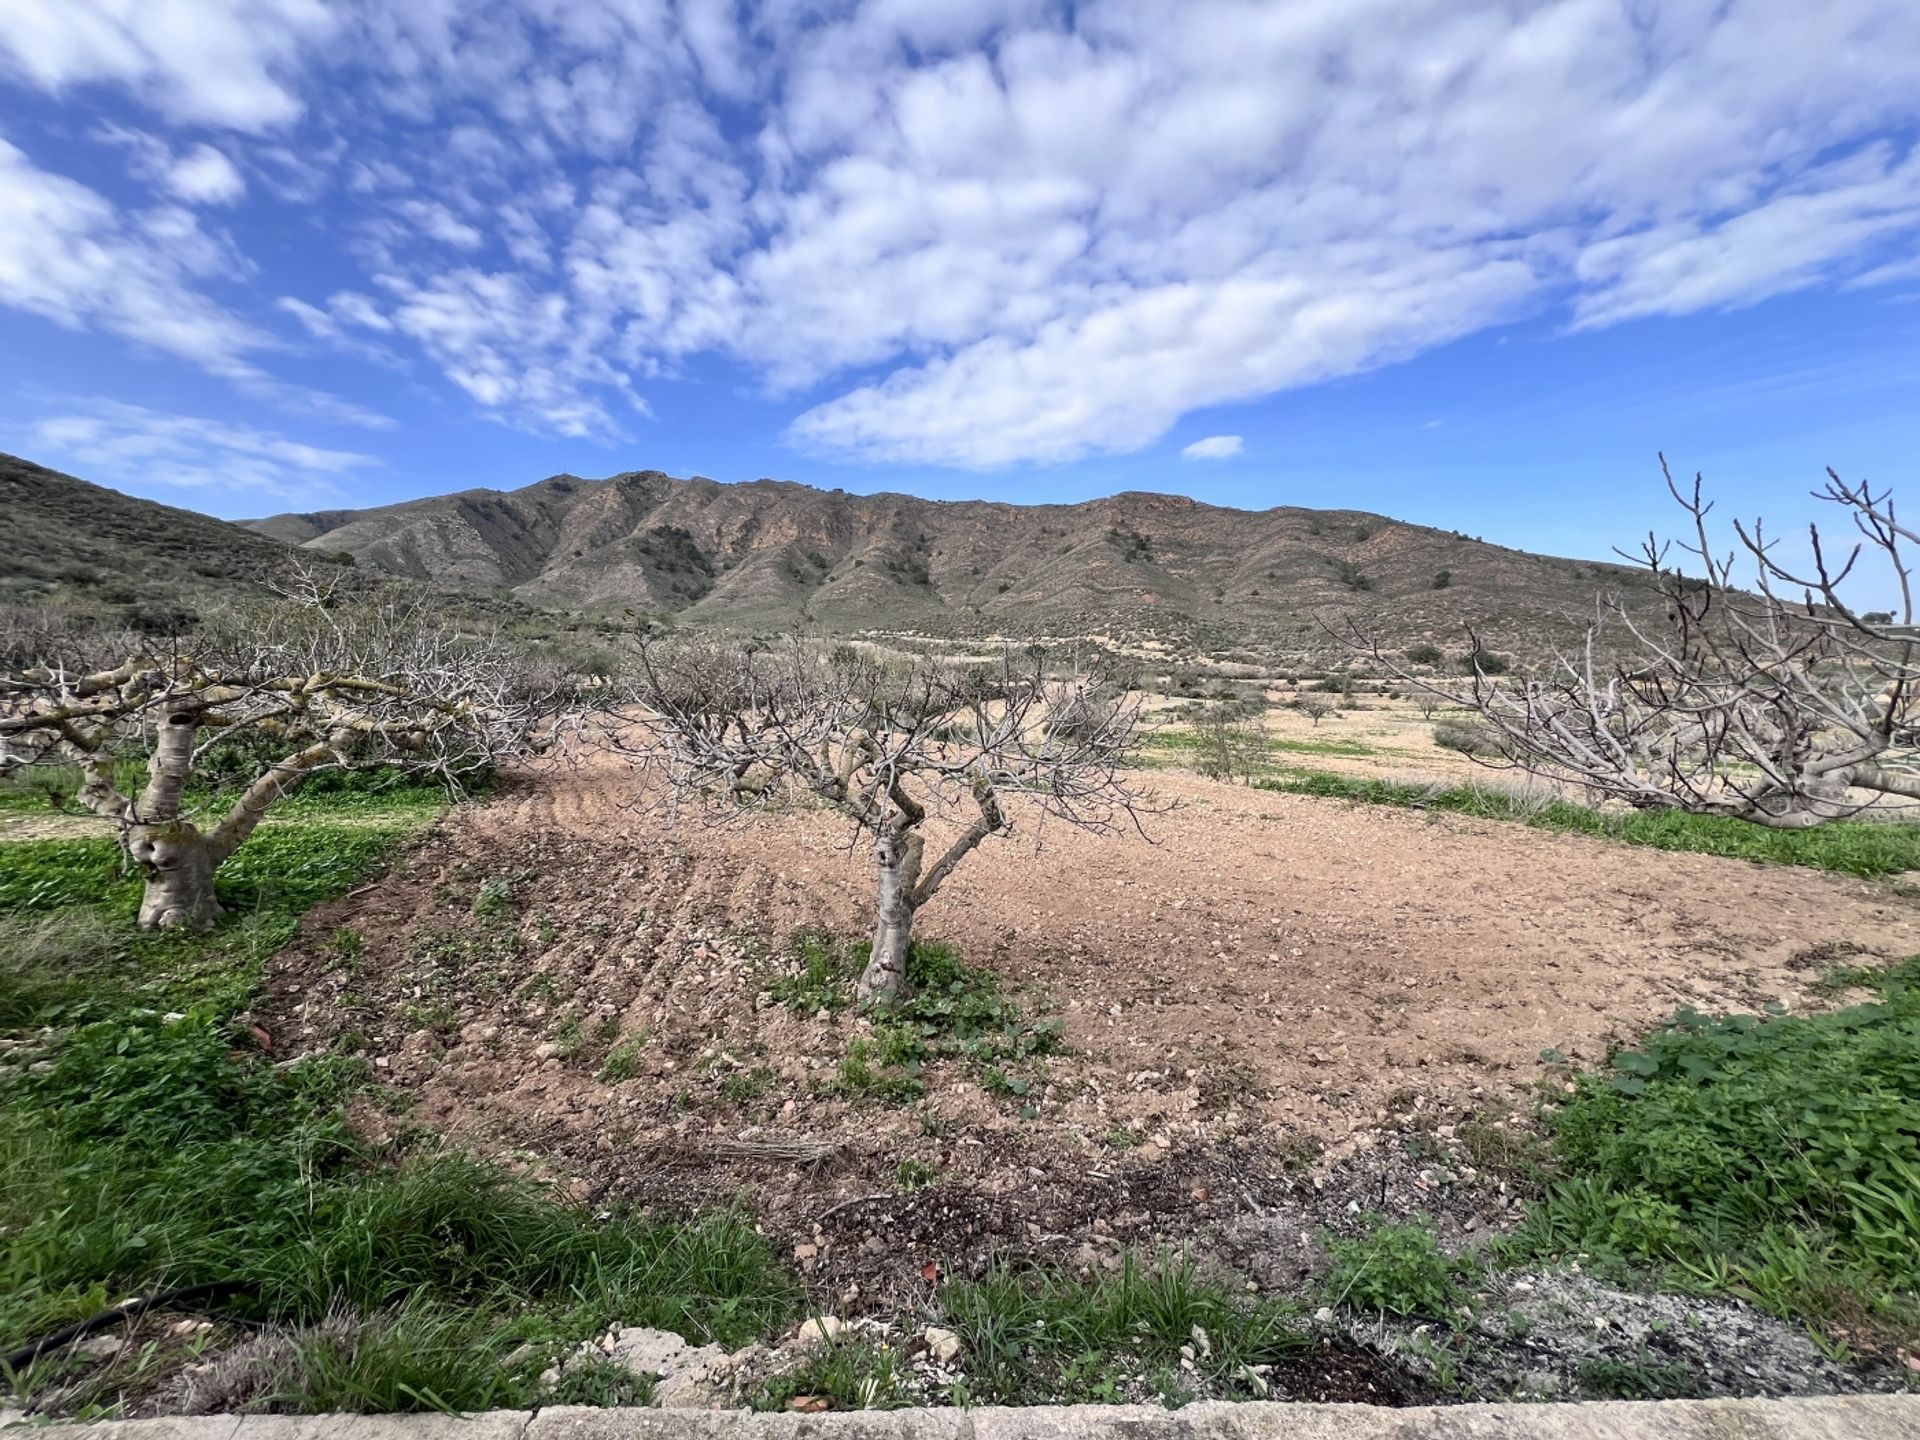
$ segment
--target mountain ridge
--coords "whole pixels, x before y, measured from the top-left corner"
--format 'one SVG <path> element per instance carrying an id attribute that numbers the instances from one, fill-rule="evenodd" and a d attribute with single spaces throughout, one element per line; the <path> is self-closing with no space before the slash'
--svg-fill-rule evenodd
<path id="1" fill-rule="evenodd" d="M 1469 624 L 1508 648 L 1536 652 L 1579 633 L 1598 589 L 1643 589 L 1645 577 L 1617 564 L 1541 556 L 1359 510 L 1234 509 L 1175 494 L 1133 490 L 1081 502 L 1029 505 L 987 500 L 931 500 L 890 491 L 861 495 L 770 479 L 731 483 L 642 469 L 594 479 L 559 473 L 510 491 L 480 487 L 365 509 L 292 512 L 239 523 L 253 532 L 312 550 L 347 553 L 360 564 L 457 588 L 503 591 L 540 608 L 590 614 L 635 610 L 697 623 L 786 626 L 832 632 L 867 629 L 946 635 L 1120 632 L 1223 643 L 1303 639 L 1328 615 L 1348 617 L 1390 642 L 1459 640 Z"/>

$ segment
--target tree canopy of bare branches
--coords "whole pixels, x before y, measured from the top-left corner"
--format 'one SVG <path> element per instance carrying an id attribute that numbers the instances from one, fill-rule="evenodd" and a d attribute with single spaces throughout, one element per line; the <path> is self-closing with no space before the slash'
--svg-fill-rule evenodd
<path id="1" fill-rule="evenodd" d="M 219 914 L 213 874 L 253 832 L 272 806 L 319 770 L 380 766 L 436 773 L 456 785 L 461 774 L 526 746 L 542 706 L 515 657 L 496 640 L 456 635 L 417 605 L 391 601 L 338 605 L 322 586 L 304 578 L 288 590 L 284 602 L 221 618 L 184 639 L 79 632 L 49 624 L 13 630 L 6 638 L 10 664 L 0 676 L 0 770 L 62 761 L 80 767 L 76 803 L 116 824 L 125 853 L 147 880 L 138 922 L 145 928 L 210 928 Z M 235 795 L 222 795 L 216 815 L 196 777 L 216 751 L 245 755 L 252 773 Z M 122 787 L 115 764 L 129 755 L 145 761 L 145 784 Z"/>
<path id="2" fill-rule="evenodd" d="M 807 798 L 833 808 L 853 822 L 852 836 L 871 838 L 877 874 L 876 921 L 871 957 L 858 985 L 862 1000 L 889 1000 L 903 988 L 914 920 L 971 851 L 989 837 L 1009 833 L 1019 812 L 1096 832 L 1138 827 L 1146 804 L 1126 764 L 1137 744 L 1141 697 L 1109 683 L 1097 664 L 1055 676 L 1042 649 L 1008 650 L 992 664 L 962 664 L 932 657 L 882 658 L 845 644 L 828 651 L 798 643 L 759 648 L 720 638 L 640 642 L 631 680 L 620 696 L 647 716 L 634 728 L 608 727 L 609 742 L 666 777 L 668 794 L 720 815 Z M 928 819 L 945 818 L 958 827 L 936 854 L 928 850 Z"/>
<path id="3" fill-rule="evenodd" d="M 1792 561 L 1759 521 L 1733 523 L 1731 537 L 1717 546 L 1700 476 L 1683 489 L 1661 459 L 1662 472 L 1688 526 L 1677 542 L 1648 536 L 1637 554 L 1619 551 L 1647 572 L 1658 607 L 1620 595 L 1600 597 L 1583 647 L 1532 678 L 1503 682 L 1475 663 L 1469 676 L 1453 686 L 1411 675 L 1356 632 L 1353 638 L 1387 668 L 1484 720 L 1494 742 L 1480 762 L 1521 768 L 1642 809 L 1723 815 L 1775 828 L 1801 829 L 1920 798 L 1914 699 L 1919 675 L 1910 563 L 1919 535 L 1898 520 L 1891 492 L 1845 482 L 1831 468 L 1815 497 L 1844 514 L 1853 532 L 1839 549 L 1811 523 L 1804 563 Z M 1848 600 L 1876 568 L 1895 608 L 1867 613 Z"/>

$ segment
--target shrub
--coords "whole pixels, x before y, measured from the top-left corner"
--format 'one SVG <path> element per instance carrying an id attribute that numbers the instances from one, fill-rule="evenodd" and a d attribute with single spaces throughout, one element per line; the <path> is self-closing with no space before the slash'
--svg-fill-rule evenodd
<path id="1" fill-rule="evenodd" d="M 1403 655 L 1408 664 L 1421 665 L 1439 665 L 1444 659 L 1444 654 L 1439 647 L 1429 643 L 1418 643 L 1405 648 Z"/>
<path id="2" fill-rule="evenodd" d="M 1500 738 L 1489 726 L 1478 723 L 1441 722 L 1433 726 L 1432 734 L 1435 745 L 1472 757 L 1485 758 L 1498 757 L 1504 753 Z"/>
<path id="3" fill-rule="evenodd" d="M 1415 1222 L 1396 1225 L 1379 1225 L 1362 1238 L 1330 1240 L 1327 1247 L 1331 1265 L 1324 1287 L 1330 1303 L 1399 1315 L 1442 1316 L 1459 1301 L 1454 1263 L 1440 1248 L 1430 1223 Z"/>
<path id="4" fill-rule="evenodd" d="M 1449 588 L 1452 582 L 1452 572 L 1447 569 L 1441 569 L 1434 574 L 1431 583 L 1431 589 L 1438 590 Z"/>

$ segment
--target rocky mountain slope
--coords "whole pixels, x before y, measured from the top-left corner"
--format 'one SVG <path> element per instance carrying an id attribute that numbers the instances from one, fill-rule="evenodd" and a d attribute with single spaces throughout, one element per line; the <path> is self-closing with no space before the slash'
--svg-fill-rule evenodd
<path id="1" fill-rule="evenodd" d="M 1639 584 L 1620 566 L 1538 556 L 1357 511 L 1230 510 L 1171 495 L 1129 493 L 1074 505 L 937 502 L 892 493 L 862 496 L 767 480 L 733 485 L 643 471 L 595 481 L 559 475 L 515 491 L 473 490 L 373 509 L 283 515 L 246 523 L 262 535 L 327 552 L 348 552 L 362 565 L 470 589 L 506 591 L 537 606 L 589 613 L 625 609 L 747 626 L 918 632 L 931 635 L 1050 634 L 1152 635 L 1202 644 L 1304 642 L 1321 633 L 1315 617 L 1351 617 L 1389 643 L 1458 643 L 1470 623 L 1502 648 L 1528 653 L 1577 633 L 1598 591 Z"/>
<path id="2" fill-rule="evenodd" d="M 264 593 L 266 580 L 285 571 L 291 558 L 286 546 L 241 526 L 190 511 L 130 497 L 10 455 L 0 454 L 0 514 L 7 536 L 0 564 L 0 602 L 76 604 L 164 623 L 172 613 L 219 600 Z"/>

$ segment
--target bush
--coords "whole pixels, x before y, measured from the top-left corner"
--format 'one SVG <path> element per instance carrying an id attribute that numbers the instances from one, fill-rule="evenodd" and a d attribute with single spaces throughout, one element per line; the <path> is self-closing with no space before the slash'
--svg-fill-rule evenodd
<path id="1" fill-rule="evenodd" d="M 1476 758 L 1495 758 L 1504 754 L 1501 738 L 1488 726 L 1478 723 L 1443 722 L 1434 725 L 1431 736 L 1437 746 Z"/>
<path id="2" fill-rule="evenodd" d="M 1454 1262 L 1441 1250 L 1430 1224 L 1423 1222 L 1378 1226 L 1361 1239 L 1330 1240 L 1327 1247 L 1331 1265 L 1324 1288 L 1330 1303 L 1398 1315 L 1442 1316 L 1459 1301 Z"/>
<path id="3" fill-rule="evenodd" d="M 1402 654 L 1409 664 L 1420 665 L 1439 665 L 1444 659 L 1444 654 L 1439 647 L 1429 643 L 1418 643 L 1406 648 Z"/>

